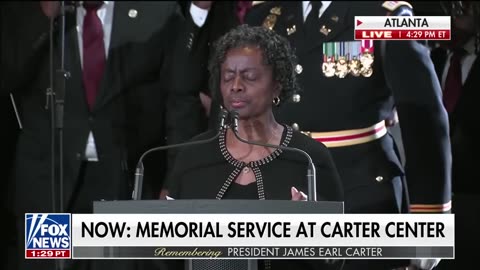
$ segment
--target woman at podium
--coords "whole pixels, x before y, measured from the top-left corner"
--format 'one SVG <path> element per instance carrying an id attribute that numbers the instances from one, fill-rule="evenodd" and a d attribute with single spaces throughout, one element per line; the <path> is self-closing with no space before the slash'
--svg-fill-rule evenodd
<path id="1" fill-rule="evenodd" d="M 284 124 L 275 121 L 274 110 L 281 109 L 282 104 L 296 98 L 299 88 L 295 73 L 296 58 L 287 40 L 271 31 L 258 27 L 239 26 L 219 39 L 209 65 L 211 75 L 210 88 L 228 111 L 237 111 L 239 116 L 238 127 L 238 135 L 247 141 L 284 146 L 303 150 L 310 155 L 316 167 L 318 200 L 343 201 L 343 193 L 338 173 L 326 146 Z M 231 128 L 221 131 L 219 138 L 212 142 L 183 148 L 178 154 L 170 179 L 169 196 L 175 199 L 234 199 L 299 200 L 306 199 L 307 187 L 306 175 L 308 163 L 307 158 L 299 153 L 244 143 L 237 139 Z M 201 140 L 214 137 L 218 131 L 210 130 L 192 139 Z"/>
<path id="2" fill-rule="evenodd" d="M 316 189 L 317 200 L 343 201 L 343 192 L 338 173 L 326 146 L 284 124 L 276 122 L 274 110 L 281 109 L 282 104 L 298 97 L 299 88 L 296 77 L 296 59 L 288 41 L 274 32 L 262 27 L 250 27 L 243 25 L 232 30 L 219 39 L 209 65 L 210 75 L 210 88 L 226 110 L 238 114 L 238 136 L 246 141 L 300 149 L 309 154 L 316 168 Z M 297 152 L 249 144 L 238 139 L 232 127 L 237 125 L 233 121 L 224 129 L 220 129 L 218 139 L 205 143 L 183 148 L 178 154 L 174 167 L 170 176 L 169 196 L 175 199 L 220 199 L 283 200 L 307 200 L 308 183 L 306 179 L 308 163 L 307 157 Z M 279 263 L 280 269 L 318 269 L 318 261 L 308 261 L 292 260 L 292 268 L 286 267 L 285 260 L 278 261 L 272 260 L 270 267 L 275 270 L 274 264 Z M 192 140 L 202 140 L 215 137 L 218 131 L 211 130 L 197 136 Z"/>

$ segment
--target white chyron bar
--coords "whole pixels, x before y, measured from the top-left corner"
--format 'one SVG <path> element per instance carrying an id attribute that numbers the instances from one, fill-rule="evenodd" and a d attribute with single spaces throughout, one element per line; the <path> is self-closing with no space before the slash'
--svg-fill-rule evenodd
<path id="1" fill-rule="evenodd" d="M 350 214 L 162 214 L 72 214 L 72 259 L 97 259 L 102 258 L 129 259 L 228 258 L 265 258 L 276 259 L 288 257 L 293 258 L 323 259 L 328 258 L 370 258 L 377 259 L 400 258 L 454 258 L 454 214 L 437 215 L 433 214 L 372 214 L 366 215 Z"/>
<path id="2" fill-rule="evenodd" d="M 355 40 L 450 40 L 451 36 L 451 20 L 450 16 L 356 16 L 354 24 L 355 26 Z"/>

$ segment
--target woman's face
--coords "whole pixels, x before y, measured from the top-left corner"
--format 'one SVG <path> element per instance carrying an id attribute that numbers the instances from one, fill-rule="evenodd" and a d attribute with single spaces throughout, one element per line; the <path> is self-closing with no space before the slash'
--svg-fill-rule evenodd
<path id="1" fill-rule="evenodd" d="M 272 108 L 272 100 L 280 94 L 279 84 L 273 78 L 273 72 L 271 67 L 264 64 L 262 51 L 256 47 L 246 46 L 244 47 L 231 49 L 227 52 L 225 60 L 221 66 L 220 75 L 220 87 L 224 105 L 227 110 L 237 110 L 241 119 L 247 119 L 261 116 L 271 112 Z"/>

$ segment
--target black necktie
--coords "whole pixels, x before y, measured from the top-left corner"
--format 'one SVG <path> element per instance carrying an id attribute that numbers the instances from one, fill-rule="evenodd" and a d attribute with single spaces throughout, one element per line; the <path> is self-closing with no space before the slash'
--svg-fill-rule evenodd
<path id="1" fill-rule="evenodd" d="M 318 37 L 319 32 L 320 28 L 319 21 L 320 21 L 319 16 L 319 11 L 322 5 L 322 1 L 310 1 L 312 8 L 307 17 L 305 21 L 305 29 L 306 35 L 309 39 L 313 39 L 317 37 Z"/>

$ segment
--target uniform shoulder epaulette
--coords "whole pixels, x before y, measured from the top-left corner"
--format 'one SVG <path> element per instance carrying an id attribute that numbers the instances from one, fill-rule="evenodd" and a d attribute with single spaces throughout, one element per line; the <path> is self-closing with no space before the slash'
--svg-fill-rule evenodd
<path id="1" fill-rule="evenodd" d="M 405 6 L 411 9 L 413 9 L 412 5 L 406 1 L 385 1 L 384 3 L 383 1 L 382 7 L 383 7 L 389 11 L 392 12 L 396 10 L 400 7 Z"/>

